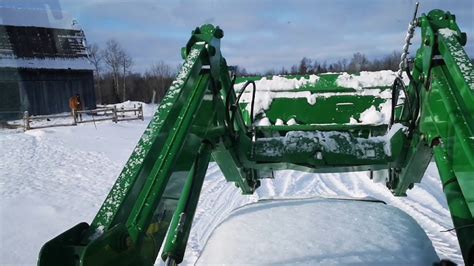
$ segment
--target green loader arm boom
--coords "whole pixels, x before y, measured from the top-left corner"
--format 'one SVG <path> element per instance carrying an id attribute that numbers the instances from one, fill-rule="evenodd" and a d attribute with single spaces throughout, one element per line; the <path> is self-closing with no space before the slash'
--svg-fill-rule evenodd
<path id="1" fill-rule="evenodd" d="M 255 176 L 251 175 L 253 169 L 244 169 L 235 151 L 226 148 L 244 128 L 241 113 L 233 113 L 232 121 L 235 125 L 231 135 L 227 129 L 230 122 L 225 106 L 225 101 L 235 101 L 236 97 L 226 63 L 220 53 L 220 40 L 223 36 L 223 30 L 211 25 L 205 25 L 194 30 L 191 38 L 182 52 L 185 61 L 176 79 L 172 84 L 117 180 L 96 216 L 91 224 L 82 223 L 62 234 L 44 245 L 40 253 L 38 265 L 152 265 L 155 261 L 168 229 L 171 223 L 176 236 L 169 241 L 179 244 L 166 245 L 165 257 L 171 256 L 179 263 L 182 257 L 200 192 L 211 154 L 215 149 L 216 161 L 226 164 L 226 174 L 246 193 L 253 193 L 256 183 Z M 216 146 L 225 147 L 219 153 Z"/>
<path id="2" fill-rule="evenodd" d="M 388 169 L 387 184 L 395 195 L 403 196 L 413 184 L 420 181 L 433 153 L 439 170 L 465 262 L 474 263 L 474 77 L 472 65 L 462 48 L 466 37 L 458 28 L 453 15 L 436 10 L 416 20 L 422 29 L 422 47 L 418 50 L 404 104 L 396 108 L 394 119 L 397 123 L 390 128 L 370 125 L 330 124 L 315 124 L 254 126 L 253 101 L 250 114 L 244 110 L 239 100 L 246 87 L 255 84 L 249 81 L 239 93 L 234 90 L 235 75 L 231 75 L 227 64 L 220 51 L 220 42 L 224 32 L 218 27 L 207 25 L 195 29 L 186 46 L 182 49 L 183 65 L 95 218 L 91 224 L 81 223 L 46 243 L 40 251 L 38 265 L 153 265 L 162 248 L 161 258 L 170 264 L 181 263 L 185 249 L 206 171 L 211 158 L 218 164 L 227 181 L 235 183 L 244 194 L 252 194 L 260 184 L 260 179 L 271 177 L 274 170 L 291 169 L 313 172 L 384 171 Z M 398 89 L 394 88 L 393 96 L 398 98 Z"/>
<path id="3" fill-rule="evenodd" d="M 418 50 L 414 62 L 411 81 L 407 91 L 409 101 L 407 105 L 414 107 L 417 111 L 410 111 L 406 108 L 399 121 L 411 126 L 404 167 L 393 170 L 392 182 L 391 186 L 395 195 L 405 195 L 407 189 L 420 181 L 433 155 L 438 169 L 464 259 L 467 265 L 474 265 L 474 71 L 472 63 L 462 47 L 466 44 L 466 34 L 460 31 L 455 21 L 455 15 L 439 10 L 433 10 L 427 15 L 422 15 L 417 21 L 417 25 L 421 27 L 422 45 Z"/>

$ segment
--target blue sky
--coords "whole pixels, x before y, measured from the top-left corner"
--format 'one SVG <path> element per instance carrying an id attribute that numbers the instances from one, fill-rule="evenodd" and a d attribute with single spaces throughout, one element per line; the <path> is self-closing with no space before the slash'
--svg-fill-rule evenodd
<path id="1" fill-rule="evenodd" d="M 143 71 L 153 63 L 162 60 L 175 66 L 181 62 L 180 49 L 188 40 L 191 30 L 204 23 L 219 25 L 225 33 L 222 43 L 222 51 L 229 64 L 242 66 L 253 71 L 260 71 L 295 64 L 304 56 L 323 61 L 331 62 L 343 58 L 350 58 L 354 52 L 363 52 L 371 58 L 380 57 L 395 50 L 400 51 L 404 40 L 406 29 L 416 1 L 410 0 L 356 0 L 272 1 L 245 0 L 223 1 L 211 0 L 191 1 L 127 0 L 0 0 L 3 5 L 25 7 L 61 9 L 77 19 L 85 31 L 89 42 L 95 42 L 102 46 L 108 39 L 115 38 L 134 57 L 134 71 Z M 455 14 L 460 28 L 468 34 L 468 44 L 465 48 L 469 55 L 474 56 L 474 0 L 430 0 L 421 1 L 420 12 L 426 12 L 435 8 L 448 10 Z M 420 30 L 416 31 L 417 41 Z"/>

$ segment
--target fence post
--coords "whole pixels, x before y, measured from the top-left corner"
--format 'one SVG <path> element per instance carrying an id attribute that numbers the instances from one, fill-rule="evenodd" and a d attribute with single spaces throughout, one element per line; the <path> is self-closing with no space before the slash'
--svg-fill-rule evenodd
<path id="1" fill-rule="evenodd" d="M 113 107 L 113 120 L 116 124 L 118 122 L 117 111 L 115 104 Z"/>
<path id="2" fill-rule="evenodd" d="M 139 119 L 140 117 L 143 122 L 144 120 L 143 110 L 143 106 L 141 103 L 139 106 Z"/>
<path id="3" fill-rule="evenodd" d="M 25 111 L 24 114 L 23 118 L 24 120 L 24 129 L 25 131 L 30 129 L 29 116 L 29 115 L 28 111 Z"/>

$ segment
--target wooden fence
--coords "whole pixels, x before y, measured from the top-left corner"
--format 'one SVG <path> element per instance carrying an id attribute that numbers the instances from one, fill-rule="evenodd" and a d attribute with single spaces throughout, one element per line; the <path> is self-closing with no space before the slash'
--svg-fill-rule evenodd
<path id="1" fill-rule="evenodd" d="M 40 115 L 36 116 L 30 116 L 28 112 L 24 112 L 23 120 L 24 122 L 24 130 L 54 127 L 65 126 L 76 126 L 77 124 L 104 121 L 110 120 L 116 123 L 121 121 L 138 120 L 144 120 L 143 111 L 143 106 L 139 103 L 138 106 L 134 105 L 133 108 L 128 108 L 112 106 L 103 106 L 97 109 L 73 111 L 68 114 Z M 71 118 L 71 120 L 60 123 L 50 124 L 34 125 L 34 121 L 43 120 L 51 121 L 58 118 Z M 87 119 L 83 119 L 83 114 L 88 115 Z"/>

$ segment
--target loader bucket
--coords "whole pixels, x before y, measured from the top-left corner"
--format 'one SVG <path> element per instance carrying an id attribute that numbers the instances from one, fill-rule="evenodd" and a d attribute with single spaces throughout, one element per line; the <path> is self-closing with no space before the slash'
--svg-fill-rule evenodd
<path id="1" fill-rule="evenodd" d="M 295 75 L 276 77 L 245 77 L 237 79 L 235 87 L 238 92 L 246 81 L 254 81 L 256 85 L 256 93 L 254 102 L 252 102 L 252 91 L 248 88 L 243 94 L 240 106 L 249 123 L 250 119 L 250 111 L 252 104 L 254 109 L 254 125 L 262 132 L 285 132 L 297 130 L 348 131 L 355 131 L 373 135 L 382 135 L 386 133 L 391 113 L 391 92 L 390 87 L 395 77 L 394 72 L 364 72 L 360 74 L 350 75 L 346 73 L 341 74 Z M 381 75 L 380 81 L 374 85 L 364 83 L 366 75 Z M 393 79 L 386 77 L 393 74 Z"/>

